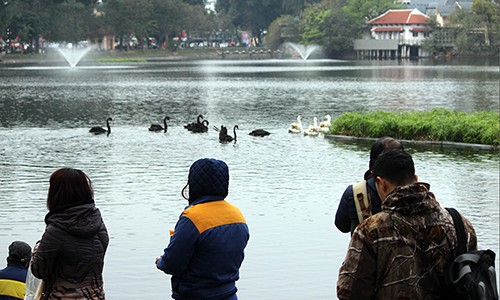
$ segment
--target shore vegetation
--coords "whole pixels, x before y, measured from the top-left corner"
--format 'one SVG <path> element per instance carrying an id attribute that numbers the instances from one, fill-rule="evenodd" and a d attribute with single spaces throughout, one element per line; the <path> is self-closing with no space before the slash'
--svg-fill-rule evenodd
<path id="1" fill-rule="evenodd" d="M 498 112 L 490 111 L 468 113 L 440 108 L 426 111 L 392 112 L 384 111 L 362 112 L 350 112 L 342 115 L 334 120 L 330 128 L 329 134 L 374 138 L 384 136 L 390 136 L 397 139 L 406 140 L 439 141 L 493 145 L 498 147 L 500 138 L 500 117 Z"/>

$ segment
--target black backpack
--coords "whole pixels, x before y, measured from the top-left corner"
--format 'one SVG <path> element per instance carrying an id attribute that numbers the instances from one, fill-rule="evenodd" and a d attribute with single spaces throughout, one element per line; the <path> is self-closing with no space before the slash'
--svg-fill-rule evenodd
<path id="1" fill-rule="evenodd" d="M 453 208 L 446 208 L 452 216 L 458 240 L 458 250 L 457 255 L 449 269 L 447 281 L 451 286 L 451 293 L 454 295 L 449 295 L 449 299 L 486 300 L 498 300 L 498 293 L 495 268 L 495 253 L 491 250 L 485 250 L 471 251 L 467 252 L 466 240 L 466 236 L 463 222 L 459 212 Z"/>

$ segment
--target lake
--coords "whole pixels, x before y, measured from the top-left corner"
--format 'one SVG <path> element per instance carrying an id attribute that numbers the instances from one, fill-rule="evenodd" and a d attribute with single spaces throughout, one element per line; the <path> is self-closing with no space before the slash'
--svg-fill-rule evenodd
<path id="1" fill-rule="evenodd" d="M 17 239 L 33 244 L 40 238 L 44 228 L 45 205 L 50 173 L 64 165 L 81 169 L 93 180 L 96 205 L 101 209 L 110 237 L 104 272 L 105 288 L 108 299 L 168 299 L 170 294 L 170 277 L 155 268 L 154 261 L 168 243 L 169 235 L 186 203 L 179 194 L 187 179 L 189 165 L 198 158 L 211 157 L 227 161 L 230 170 L 229 201 L 242 209 L 248 223 L 251 235 L 237 287 L 239 299 L 335 299 L 337 275 L 349 242 L 349 235 L 340 233 L 332 224 L 339 200 L 347 185 L 360 180 L 368 165 L 370 144 L 335 141 L 327 138 L 288 134 L 287 127 L 301 114 L 305 128 L 315 115 L 321 121 L 326 114 L 336 117 L 348 111 L 397 110 L 425 110 L 441 107 L 463 111 L 499 110 L 499 65 L 455 62 L 437 63 L 426 61 L 250 60 L 246 61 L 201 61 L 105 64 L 85 63 L 76 68 L 69 68 L 62 64 L 0 64 L 0 257 L 6 257 L 9 243 Z M 408 146 L 421 181 L 428 182 L 442 206 L 455 207 L 471 220 L 476 230 L 480 248 L 490 248 L 499 254 L 499 151 Z M 239 126 L 236 143 L 221 144 L 214 129 L 202 134 L 191 134 L 182 126 L 195 120 L 200 113 L 214 126 Z M 94 125 L 104 126 L 107 116 L 113 117 L 111 135 L 94 136 L 87 131 Z M 168 133 L 154 133 L 147 131 L 151 123 L 160 123 L 166 114 L 170 117 Z M 248 136 L 250 130 L 264 128 L 273 134 L 263 138 Z"/>

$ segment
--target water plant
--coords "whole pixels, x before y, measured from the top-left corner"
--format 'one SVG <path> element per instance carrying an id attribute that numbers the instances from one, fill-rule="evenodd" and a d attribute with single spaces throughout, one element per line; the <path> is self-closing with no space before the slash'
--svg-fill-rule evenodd
<path id="1" fill-rule="evenodd" d="M 364 112 L 352 112 L 346 113 L 335 119 L 330 127 L 329 134 L 363 137 L 373 137 L 390 136 L 398 139 L 409 140 L 443 141 L 494 145 L 498 146 L 500 141 L 500 117 L 498 112 L 488 111 L 468 113 L 441 108 L 438 108 L 427 111 L 417 111 L 395 112 L 382 111 Z"/>

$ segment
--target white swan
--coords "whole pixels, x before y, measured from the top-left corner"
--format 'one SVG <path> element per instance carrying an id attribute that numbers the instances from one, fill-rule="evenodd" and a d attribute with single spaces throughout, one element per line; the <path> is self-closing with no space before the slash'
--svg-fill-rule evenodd
<path id="1" fill-rule="evenodd" d="M 304 135 L 315 136 L 317 136 L 318 135 L 320 131 L 320 127 L 318 126 L 317 117 L 314 117 L 313 120 L 313 124 L 308 127 L 307 130 L 304 131 Z"/>
<path id="2" fill-rule="evenodd" d="M 288 132 L 291 133 L 301 133 L 303 129 L 301 121 L 302 118 L 299 114 L 297 117 L 297 122 L 295 122 L 291 123 L 289 129 L 288 127 Z"/>
<path id="3" fill-rule="evenodd" d="M 331 116 L 328 114 L 323 117 L 327 120 L 325 121 L 321 121 L 319 125 L 320 129 L 321 132 L 326 133 L 328 132 L 331 125 Z"/>

